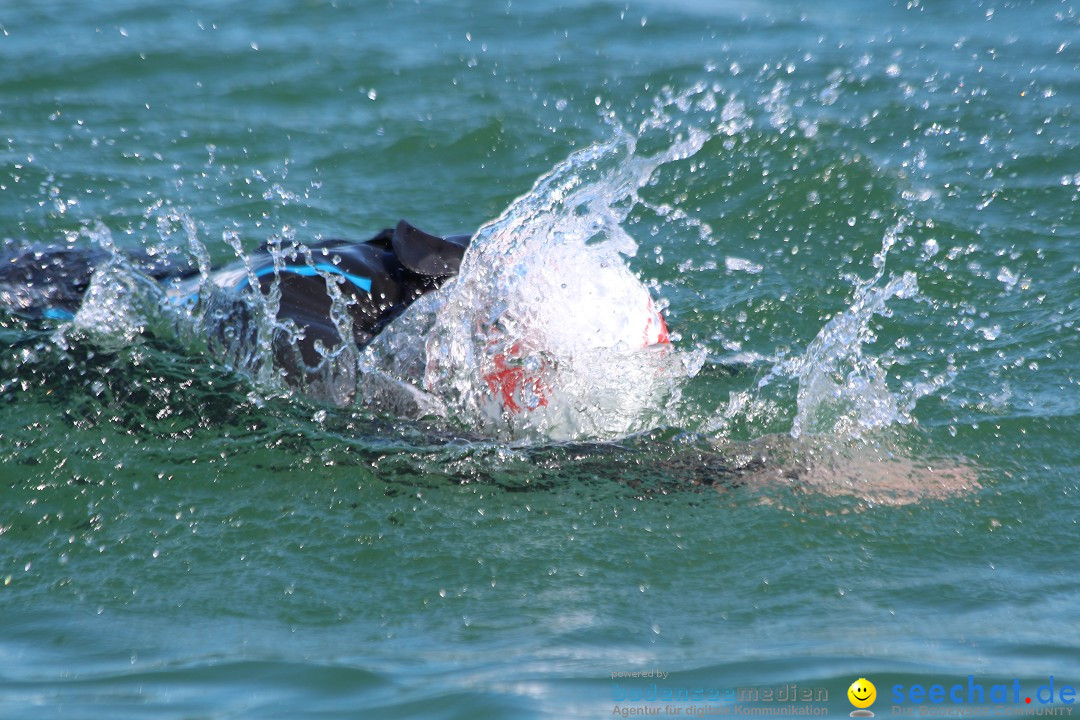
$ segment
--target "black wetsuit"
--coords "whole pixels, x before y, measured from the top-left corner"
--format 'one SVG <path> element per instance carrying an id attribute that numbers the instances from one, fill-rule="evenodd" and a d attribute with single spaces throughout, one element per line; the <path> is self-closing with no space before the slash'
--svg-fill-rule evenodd
<path id="1" fill-rule="evenodd" d="M 402 220 L 394 229 L 386 229 L 367 241 L 328 240 L 279 255 L 278 263 L 267 248 L 254 254 L 245 261 L 212 273 L 209 281 L 236 298 L 234 310 L 245 322 L 253 277 L 264 295 L 276 285 L 280 293 L 277 314 L 279 322 L 291 321 L 297 331 L 286 348 L 275 338 L 275 358 L 293 381 L 304 376 L 297 364 L 297 353 L 309 370 L 318 366 L 326 353 L 341 344 L 341 335 L 332 317 L 333 297 L 340 294 L 351 320 L 352 339 L 359 348 L 368 343 L 415 300 L 438 287 L 457 272 L 471 236 L 465 235 L 438 237 L 424 233 Z M 63 319 L 72 317 L 79 308 L 96 269 L 116 256 L 103 249 L 29 248 L 0 257 L 0 307 L 25 316 Z M 133 257 L 130 264 L 143 273 L 169 285 L 169 298 L 176 304 L 199 304 L 204 283 L 195 269 L 163 265 L 147 257 Z M 334 282 L 337 292 L 328 289 L 328 282 Z"/>

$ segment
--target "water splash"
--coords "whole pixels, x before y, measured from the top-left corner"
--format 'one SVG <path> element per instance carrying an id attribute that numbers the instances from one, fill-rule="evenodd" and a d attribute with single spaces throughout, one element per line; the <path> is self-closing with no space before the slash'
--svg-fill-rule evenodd
<path id="1" fill-rule="evenodd" d="M 948 376 L 938 376 L 925 382 L 909 383 L 895 393 L 887 384 L 888 358 L 876 356 L 869 349 L 878 337 L 871 326 L 874 316 L 891 316 L 889 304 L 893 299 L 919 300 L 917 276 L 912 271 L 884 282 L 886 258 L 909 221 L 902 217 L 884 236 L 881 250 L 874 257 L 873 262 L 876 272 L 872 278 L 857 285 L 851 305 L 824 326 L 801 357 L 782 365 L 784 372 L 798 378 L 797 412 L 791 431 L 793 438 L 816 436 L 838 441 L 857 440 L 876 430 L 898 424 L 910 424 L 913 420 L 912 412 L 918 400 L 948 382 Z"/>
<path id="2" fill-rule="evenodd" d="M 780 376 L 798 380 L 793 436 L 857 437 L 875 428 L 910 422 L 916 400 L 949 380 L 941 377 L 893 391 L 886 379 L 890 358 L 872 354 L 874 317 L 887 315 L 893 299 L 918 299 L 916 275 L 885 279 L 886 258 L 906 223 L 902 221 L 885 235 L 873 278 L 858 284 L 850 307 L 824 326 L 802 357 L 777 363 L 755 392 L 734 393 L 728 405 L 702 422 L 681 401 L 686 381 L 701 369 L 704 349 L 677 349 L 668 342 L 659 304 L 626 264 L 638 245 L 624 228 L 633 209 L 642 207 L 667 223 L 698 227 L 704 243 L 715 246 L 710 230 L 675 205 L 649 203 L 638 192 L 667 175 L 660 168 L 695 156 L 709 140 L 745 132 L 751 123 L 740 101 L 717 102 L 718 88 L 697 85 L 682 93 L 663 90 L 645 120 L 631 131 L 612 122 L 611 138 L 575 153 L 536 181 L 533 188 L 477 233 L 456 281 L 417 302 L 361 353 L 354 351 L 346 303 L 333 282 L 328 283 L 335 323 L 346 342 L 324 353 L 320 368 L 284 383 L 280 349 L 296 340 L 298 329 L 277 320 L 277 287 L 238 301 L 236 287 L 221 277 L 258 286 L 239 236 L 227 231 L 222 237 L 239 258 L 233 275 L 210 272 L 209 256 L 189 218 L 159 204 L 151 209 L 163 245 L 185 240 L 200 274 L 168 287 L 165 299 L 149 280 L 118 259 L 98 274 L 74 326 L 128 344 L 152 327 L 154 335 L 172 335 L 254 380 L 263 395 L 293 387 L 316 399 L 343 406 L 357 399 L 405 416 L 435 416 L 476 434 L 513 439 L 612 439 L 662 425 L 724 433 L 732 426 L 749 423 L 752 433 L 789 415 L 790 409 L 762 397 L 761 388 Z M 301 255 L 312 265 L 311 253 L 285 230 L 266 246 L 278 268 Z M 762 264 L 729 256 L 724 267 L 757 275 L 765 270 Z M 97 243 L 113 252 L 107 233 Z"/>
<path id="3" fill-rule="evenodd" d="M 910 417 L 901 398 L 892 393 L 886 383 L 887 370 L 880 359 L 865 349 L 877 339 L 871 327 L 872 317 L 889 313 L 887 302 L 894 298 L 909 299 L 918 294 L 917 276 L 908 271 L 901 277 L 892 279 L 883 286 L 872 285 L 859 289 L 850 307 L 825 325 L 808 347 L 805 355 L 796 362 L 799 387 L 797 399 L 798 411 L 791 431 L 793 436 L 824 434 L 840 438 L 857 437 L 868 431 L 897 423 L 908 423 Z"/>
<path id="4" fill-rule="evenodd" d="M 172 235 L 175 228 L 180 228 L 186 241 L 185 253 L 195 261 L 198 272 L 195 276 L 158 282 L 145 273 L 132 258 L 118 248 L 109 228 L 99 223 L 81 233 L 92 243 L 108 253 L 108 259 L 95 269 L 80 305 L 70 322 L 60 323 L 53 337 L 60 348 L 86 341 L 103 350 L 115 353 L 149 341 L 165 343 L 186 354 L 205 354 L 227 368 L 249 377 L 265 395 L 284 389 L 279 370 L 274 367 L 273 343 L 283 330 L 275 318 L 277 297 L 272 293 L 268 296 L 242 295 L 215 283 L 215 276 L 210 273 L 210 257 L 199 238 L 195 223 L 185 214 L 170 208 L 159 215 L 157 225 L 162 243 L 146 247 L 143 263 L 159 255 L 163 258 L 175 250 Z M 247 257 L 240 249 L 238 254 L 246 268 Z"/>
<path id="5" fill-rule="evenodd" d="M 69 322 L 60 324 L 53 338 L 61 348 L 81 336 L 89 339 L 100 348 L 107 351 L 117 351 L 137 343 L 149 332 L 162 336 L 176 335 L 176 318 L 169 313 L 165 289 L 149 277 L 135 269 L 123 252 L 119 250 L 109 229 L 99 222 L 81 232 L 92 243 L 105 252 L 107 259 L 99 265 L 90 278 L 88 287 L 76 312 Z"/>
<path id="6" fill-rule="evenodd" d="M 637 244 L 620 225 L 639 200 L 637 193 L 663 164 L 693 156 L 711 135 L 692 128 L 674 137 L 666 148 L 648 155 L 637 151 L 637 136 L 619 127 L 611 139 L 577 152 L 540 178 L 531 190 L 475 235 L 456 281 L 427 301 L 416 305 L 368 348 L 362 366 L 376 397 L 442 415 L 481 432 L 511 438 L 610 439 L 673 421 L 683 380 L 695 374 L 702 361 L 699 354 L 676 351 L 668 342 L 666 328 L 649 292 L 627 267 L 625 258 L 636 253 Z M 409 338 L 420 332 L 427 339 L 422 353 L 410 348 Z"/>

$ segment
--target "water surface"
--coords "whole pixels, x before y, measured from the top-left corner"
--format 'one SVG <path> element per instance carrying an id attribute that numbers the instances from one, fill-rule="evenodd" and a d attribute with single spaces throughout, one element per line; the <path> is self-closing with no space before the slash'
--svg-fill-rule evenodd
<path id="1" fill-rule="evenodd" d="M 878 685 L 877 714 L 888 713 L 893 685 L 1021 682 L 1025 692 L 1080 682 L 1077 563 L 1080 270 L 1080 144 L 1074 108 L 1080 97 L 1080 8 L 1069 2 L 830 3 L 574 2 L 565 4 L 202 0 L 194 3 L 14 3 L 0 15 L 0 228 L 8 249 L 49 241 L 187 254 L 195 237 L 216 264 L 236 259 L 230 238 L 249 250 L 273 238 L 365 237 L 403 217 L 434 233 L 473 232 L 572 154 L 630 132 L 643 156 L 663 151 L 693 128 L 707 134 L 699 151 L 662 165 L 627 210 L 624 228 L 640 246 L 629 264 L 662 300 L 678 346 L 706 357 L 669 423 L 617 443 L 506 443 L 357 407 L 335 408 L 286 394 L 166 337 L 134 332 L 120 344 L 6 316 L 0 325 L 0 716 L 87 718 L 306 717 L 451 718 L 610 717 L 618 696 L 613 673 L 662 669 L 669 687 L 825 687 L 831 714 L 848 714 L 847 686 L 862 676 Z M 794 430 L 832 472 L 793 472 L 807 451 L 782 449 L 750 476 L 733 472 L 741 442 L 786 445 Z M 910 468 L 961 468 L 946 492 Z M 903 458 L 904 493 L 873 457 Z M 736 703 L 681 703 L 681 712 Z"/>

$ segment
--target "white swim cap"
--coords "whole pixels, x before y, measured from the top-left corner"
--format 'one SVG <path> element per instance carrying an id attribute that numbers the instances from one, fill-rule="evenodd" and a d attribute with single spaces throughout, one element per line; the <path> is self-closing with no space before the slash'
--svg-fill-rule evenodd
<path id="1" fill-rule="evenodd" d="M 623 263 L 582 251 L 569 266 L 564 255 L 557 266 L 532 258 L 512 289 L 485 313 L 480 313 L 474 337 L 478 368 L 484 383 L 483 412 L 491 421 L 508 424 L 515 433 L 535 431 L 554 439 L 628 432 L 639 415 L 657 401 L 652 388 L 659 374 L 655 356 L 670 351 L 670 339 L 664 318 L 647 289 Z"/>

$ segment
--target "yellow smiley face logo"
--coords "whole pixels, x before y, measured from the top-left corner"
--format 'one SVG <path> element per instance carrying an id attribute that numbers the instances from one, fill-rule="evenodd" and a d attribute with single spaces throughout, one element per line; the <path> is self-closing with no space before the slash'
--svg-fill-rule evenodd
<path id="1" fill-rule="evenodd" d="M 873 704 L 876 698 L 876 688 L 872 683 L 864 678 L 859 678 L 848 689 L 848 697 L 851 703 L 857 708 L 866 708 Z"/>

